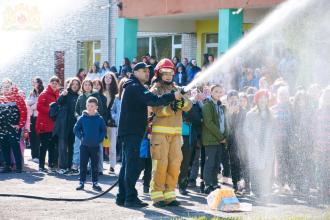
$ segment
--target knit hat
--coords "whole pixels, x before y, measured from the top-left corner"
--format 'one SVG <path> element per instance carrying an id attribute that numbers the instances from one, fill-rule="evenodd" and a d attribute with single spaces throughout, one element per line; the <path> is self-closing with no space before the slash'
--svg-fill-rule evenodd
<path id="1" fill-rule="evenodd" d="M 110 71 L 114 73 L 118 73 L 117 68 L 115 66 L 111 66 L 110 69 Z"/>
<path id="2" fill-rule="evenodd" d="M 235 90 L 230 90 L 229 92 L 228 90 L 227 97 L 227 98 L 234 97 L 232 96 L 237 96 L 238 98 L 238 92 Z"/>
<path id="3" fill-rule="evenodd" d="M 129 69 L 125 66 L 124 66 L 121 71 L 123 71 L 120 73 L 124 74 L 127 74 L 129 71 Z"/>
<path id="4" fill-rule="evenodd" d="M 260 98 L 264 96 L 266 96 L 269 100 L 269 94 L 268 90 L 265 90 L 264 89 L 257 91 L 257 92 L 254 96 L 254 103 L 257 104 Z"/>

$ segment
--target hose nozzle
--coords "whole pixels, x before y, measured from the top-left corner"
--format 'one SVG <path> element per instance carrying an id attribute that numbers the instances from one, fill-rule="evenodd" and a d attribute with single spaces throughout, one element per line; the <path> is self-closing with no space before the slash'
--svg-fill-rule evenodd
<path id="1" fill-rule="evenodd" d="M 189 91 L 187 91 L 185 86 L 184 86 L 180 88 L 180 91 L 182 95 L 184 95 Z"/>

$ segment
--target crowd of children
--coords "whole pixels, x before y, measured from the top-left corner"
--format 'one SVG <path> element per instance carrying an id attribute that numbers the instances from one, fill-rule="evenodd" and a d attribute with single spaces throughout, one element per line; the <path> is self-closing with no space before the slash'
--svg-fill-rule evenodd
<path id="1" fill-rule="evenodd" d="M 179 192 L 186 196 L 188 187 L 195 187 L 198 181 L 202 192 L 207 194 L 220 187 L 218 175 L 222 174 L 222 183 L 226 183 L 230 176 L 235 193 L 251 193 L 260 197 L 267 195 L 275 190 L 291 192 L 308 195 L 311 188 L 316 188 L 326 197 L 330 196 L 329 186 L 330 176 L 330 86 L 323 88 L 315 84 L 307 88 L 299 87 L 293 88 L 282 78 L 270 79 L 260 73 L 260 69 L 247 68 L 234 91 L 226 89 L 230 86 L 206 83 L 192 89 L 188 95 L 192 105 L 190 110 L 182 113 L 183 123 L 182 133 L 183 141 L 181 150 L 183 155 L 178 183 Z M 31 159 L 39 165 L 39 172 L 56 172 L 61 175 L 80 173 L 80 183 L 76 190 L 83 190 L 88 170 L 87 165 L 90 158 L 93 188 L 101 192 L 97 177 L 104 172 L 104 159 L 110 162 L 109 173 L 114 174 L 115 165 L 121 161 L 121 144 L 117 137 L 124 83 L 128 80 L 136 62 L 131 63 L 125 58 L 118 74 L 116 67 L 109 67 L 109 62 L 104 62 L 102 69 L 95 63 L 87 75 L 83 70 L 79 70 L 77 77 L 71 78 L 64 82 L 55 76 L 51 77 L 45 88 L 41 79 L 37 77 L 32 80 L 32 90 L 26 99 L 10 79 L 2 80 L 0 96 L 0 161 L 3 166 L 2 172 L 22 172 L 24 164 L 23 158 L 25 144 L 31 148 Z M 172 79 L 178 86 L 188 85 L 200 70 L 194 59 L 190 62 L 180 63 L 177 58 L 172 60 L 177 71 Z M 141 156 L 145 159 L 144 192 L 148 192 L 151 180 L 150 139 L 157 136 L 150 130 L 140 147 L 146 152 Z M 144 61 L 151 62 L 149 89 L 155 83 L 152 79 L 156 62 L 154 57 L 146 56 Z M 48 170 L 45 160 L 48 151 Z M 254 76 L 258 72 L 258 79 Z M 157 119 L 152 121 L 157 124 Z"/>

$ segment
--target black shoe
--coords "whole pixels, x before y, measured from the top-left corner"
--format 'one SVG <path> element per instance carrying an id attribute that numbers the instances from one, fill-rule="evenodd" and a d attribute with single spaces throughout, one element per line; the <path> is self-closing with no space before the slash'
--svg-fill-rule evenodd
<path id="1" fill-rule="evenodd" d="M 136 201 L 132 202 L 125 202 L 124 205 L 125 207 L 134 208 L 142 208 L 148 206 L 148 203 L 142 202 L 141 200 L 137 199 Z"/>
<path id="2" fill-rule="evenodd" d="M 194 180 L 189 180 L 188 184 L 188 188 L 189 187 L 193 188 L 196 187 L 196 181 Z"/>
<path id="3" fill-rule="evenodd" d="M 70 172 L 70 174 L 74 175 L 78 175 L 79 174 L 79 170 L 77 169 L 71 169 Z"/>
<path id="4" fill-rule="evenodd" d="M 148 186 L 144 186 L 143 188 L 143 192 L 146 194 L 150 193 L 149 192 L 149 187 Z"/>
<path id="5" fill-rule="evenodd" d="M 76 190 L 83 190 L 84 188 L 84 183 L 80 183 L 78 187 L 77 186 Z"/>
<path id="6" fill-rule="evenodd" d="M 200 183 L 200 192 L 203 193 L 205 192 L 205 185 L 203 181 Z"/>
<path id="7" fill-rule="evenodd" d="M 99 192 L 103 191 L 102 190 L 102 188 L 97 184 L 99 183 L 93 183 L 93 189 Z"/>
<path id="8" fill-rule="evenodd" d="M 213 191 L 214 191 L 215 188 L 213 186 L 210 186 L 206 187 L 206 188 L 204 192 L 205 194 L 209 194 Z"/>
<path id="9" fill-rule="evenodd" d="M 5 166 L 3 170 L 2 169 L 0 173 L 10 173 L 12 171 L 10 167 L 9 166 Z"/>
<path id="10" fill-rule="evenodd" d="M 239 192 L 238 191 L 238 188 L 237 184 L 234 184 L 233 187 L 235 193 Z"/>
<path id="11" fill-rule="evenodd" d="M 21 168 L 20 169 L 16 169 L 16 173 L 22 173 L 23 172 Z"/>
<path id="12" fill-rule="evenodd" d="M 56 173 L 57 171 L 58 170 L 54 167 L 49 167 L 49 173 Z"/>
<path id="13" fill-rule="evenodd" d="M 180 202 L 176 200 L 173 201 L 169 203 L 167 203 L 167 206 L 180 206 Z"/>
<path id="14" fill-rule="evenodd" d="M 116 204 L 119 206 L 124 206 L 125 202 L 121 200 L 116 199 Z"/>
<path id="15" fill-rule="evenodd" d="M 220 189 L 221 187 L 221 185 L 217 185 L 213 186 L 214 191 L 216 189 Z"/>
<path id="16" fill-rule="evenodd" d="M 244 191 L 243 189 L 244 194 L 249 195 L 251 194 L 251 190 L 249 185 L 248 187 L 246 184 Z"/>
<path id="17" fill-rule="evenodd" d="M 45 168 L 41 168 L 40 166 L 39 171 L 39 172 L 48 173 L 48 170 Z"/>
<path id="18" fill-rule="evenodd" d="M 110 174 L 115 173 L 115 169 L 112 167 L 110 167 L 109 175 Z"/>
<path id="19" fill-rule="evenodd" d="M 179 188 L 179 193 L 182 195 L 187 195 L 188 193 L 188 191 L 184 188 Z"/>
<path id="20" fill-rule="evenodd" d="M 155 207 L 161 208 L 166 206 L 167 204 L 163 201 L 157 201 L 159 202 L 154 202 L 153 205 Z"/>

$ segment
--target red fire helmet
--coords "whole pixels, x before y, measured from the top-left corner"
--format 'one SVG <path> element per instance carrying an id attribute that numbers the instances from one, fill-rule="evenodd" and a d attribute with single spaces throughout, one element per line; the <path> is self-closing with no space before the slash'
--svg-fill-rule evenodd
<path id="1" fill-rule="evenodd" d="M 154 70 L 155 76 L 156 77 L 158 77 L 159 73 L 160 70 L 163 69 L 173 69 L 171 70 L 175 71 L 175 67 L 173 63 L 170 59 L 166 58 L 162 59 L 161 59 L 156 66 Z"/>

